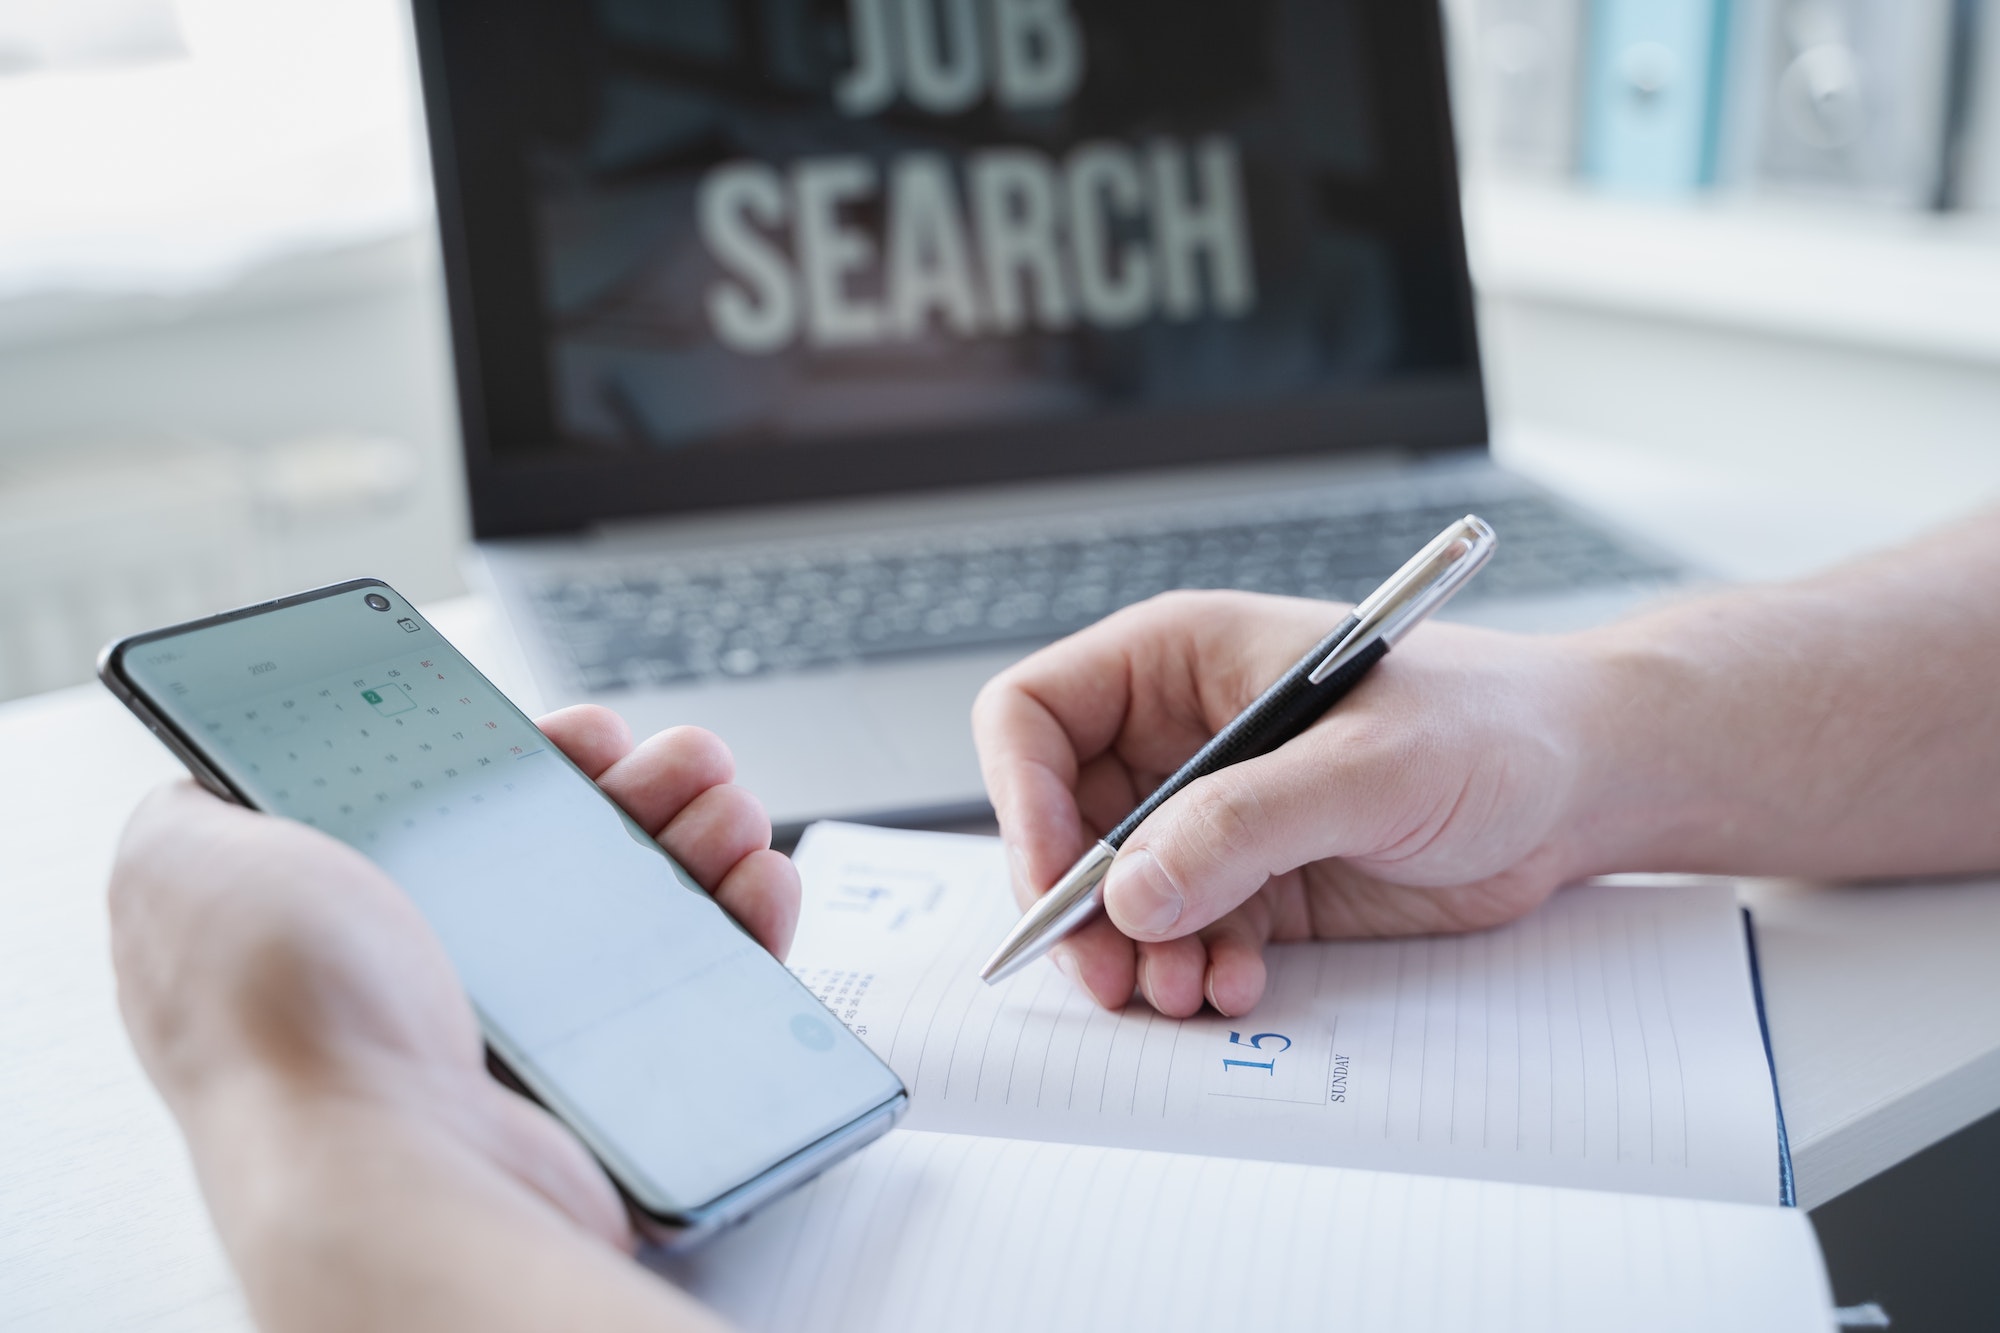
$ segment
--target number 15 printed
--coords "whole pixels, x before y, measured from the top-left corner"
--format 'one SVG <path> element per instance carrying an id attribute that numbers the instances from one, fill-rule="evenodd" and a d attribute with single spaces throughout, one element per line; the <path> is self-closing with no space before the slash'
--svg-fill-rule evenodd
<path id="1" fill-rule="evenodd" d="M 1222 1062 L 1225 1073 L 1235 1069 L 1261 1070 L 1269 1076 L 1274 1076 L 1276 1057 L 1292 1047 L 1292 1039 L 1284 1034 L 1272 1032 L 1255 1033 L 1246 1040 L 1240 1032 L 1229 1032 L 1229 1043 L 1247 1050 L 1267 1054 L 1270 1058 L 1262 1060 L 1242 1058 L 1224 1058 Z M 1282 1045 L 1270 1046 L 1265 1043 L 1282 1043 Z"/>

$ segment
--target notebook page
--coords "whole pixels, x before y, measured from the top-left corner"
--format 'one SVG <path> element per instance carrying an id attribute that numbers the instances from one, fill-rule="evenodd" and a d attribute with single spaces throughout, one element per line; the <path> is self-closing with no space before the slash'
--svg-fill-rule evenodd
<path id="1" fill-rule="evenodd" d="M 1751 992 L 1740 916 L 1725 883 L 1568 889 L 1522 922 L 1471 936 L 1282 945 L 1270 951 L 1267 996 L 1250 1017 L 1168 1020 L 1141 1003 L 1107 1014 L 1044 960 L 994 988 L 977 980 L 977 969 L 1016 917 L 997 839 L 824 824 L 811 828 L 796 854 L 807 892 L 792 968 L 898 1072 L 912 1092 L 911 1128 L 1772 1203 L 1778 1192 L 1776 1113 Z"/>
<path id="2" fill-rule="evenodd" d="M 652 1262 L 744 1329 L 807 1333 L 1062 1330 L 1216 1333 L 1232 1329 L 1478 1330 L 1799 1333 L 1830 1329 L 1830 1293 L 1807 1217 L 1788 1209 L 900 1130 L 694 1254 Z"/>

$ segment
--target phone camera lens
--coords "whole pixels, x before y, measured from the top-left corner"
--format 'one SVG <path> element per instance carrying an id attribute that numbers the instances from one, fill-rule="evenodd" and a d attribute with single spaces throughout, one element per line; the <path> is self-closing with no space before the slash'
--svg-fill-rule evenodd
<path id="1" fill-rule="evenodd" d="M 364 598 L 366 605 L 379 612 L 386 612 L 392 607 L 388 598 L 378 593 L 370 593 Z"/>

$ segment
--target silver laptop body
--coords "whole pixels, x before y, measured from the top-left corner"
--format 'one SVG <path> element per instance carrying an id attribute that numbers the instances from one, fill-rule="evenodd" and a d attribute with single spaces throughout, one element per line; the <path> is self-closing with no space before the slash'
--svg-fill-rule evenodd
<path id="1" fill-rule="evenodd" d="M 481 542 L 477 569 L 512 624 L 544 709 L 597 701 L 615 706 L 641 735 L 678 724 L 704 726 L 729 741 L 741 781 L 763 800 L 782 829 L 827 816 L 914 823 L 953 822 L 986 808 L 969 722 L 971 703 L 984 682 L 1040 642 L 995 634 L 998 642 L 953 647 L 951 627 L 937 633 L 946 645 L 795 667 L 760 660 L 790 639 L 743 624 L 724 632 L 718 656 L 739 655 L 692 680 L 656 681 L 644 620 L 658 600 L 648 586 L 667 580 L 726 582 L 744 571 L 774 571 L 1036 543 L 1088 542 L 1111 535 L 1269 529 L 1287 519 L 1474 510 L 1497 518 L 1505 542 L 1507 511 L 1525 504 L 1567 520 L 1562 559 L 1595 564 L 1509 578 L 1495 557 L 1501 588 L 1464 597 L 1447 612 L 1450 619 L 1519 630 L 1560 631 L 1604 621 L 1658 592 L 1675 577 L 1672 562 L 1620 541 L 1608 559 L 1587 524 L 1530 485 L 1483 460 L 1437 464 L 1351 459 L 1328 463 L 1245 465 L 1114 479 L 993 488 L 972 493 L 802 505 L 679 521 L 607 525 L 585 537 Z M 596 587 L 633 604 L 586 609 L 584 623 L 633 650 L 624 662 L 550 612 L 549 601 L 579 587 Z M 1217 586 L 1257 585 L 1288 593 L 1303 580 L 1280 577 L 1216 579 Z M 592 688 L 583 664 L 610 660 L 618 679 Z M 1351 576 L 1335 595 L 1357 598 L 1368 576 Z M 1394 547 L 1381 551 L 1378 581 L 1400 563 Z M 809 620 L 817 607 L 788 605 L 777 615 Z M 1130 600 L 1113 589 L 1100 602 L 1105 614 Z"/>

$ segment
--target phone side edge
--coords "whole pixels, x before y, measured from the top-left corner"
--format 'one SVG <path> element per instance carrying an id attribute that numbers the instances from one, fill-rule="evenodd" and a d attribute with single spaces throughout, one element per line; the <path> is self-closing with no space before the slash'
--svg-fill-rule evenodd
<path id="1" fill-rule="evenodd" d="M 646 1209 L 628 1192 L 625 1196 L 639 1230 L 648 1241 L 666 1250 L 681 1249 L 701 1242 L 805 1184 L 885 1134 L 909 1112 L 908 1088 L 902 1088 L 889 1099 L 704 1206 L 679 1215 L 656 1214 Z"/>
<path id="2" fill-rule="evenodd" d="M 98 680 L 188 771 L 203 788 L 219 798 L 248 807 L 248 802 L 224 777 L 205 762 L 198 751 L 169 719 L 153 708 L 150 701 L 124 674 L 122 663 L 126 650 L 170 631 L 155 631 L 114 640 L 100 651 L 97 666 Z"/>

